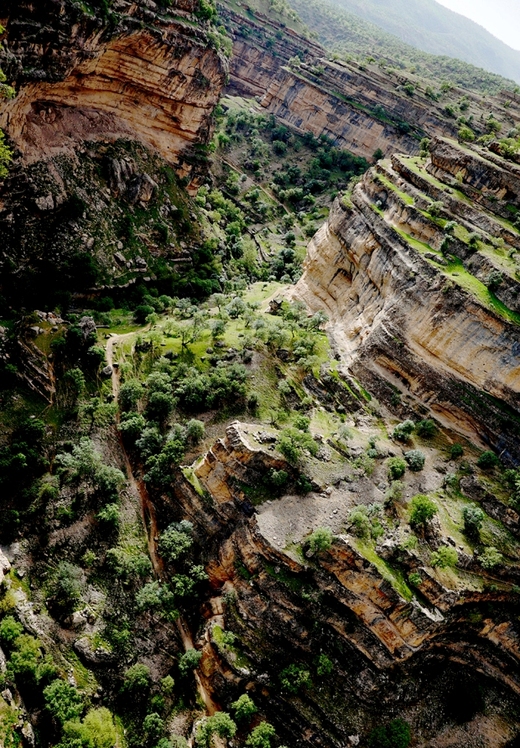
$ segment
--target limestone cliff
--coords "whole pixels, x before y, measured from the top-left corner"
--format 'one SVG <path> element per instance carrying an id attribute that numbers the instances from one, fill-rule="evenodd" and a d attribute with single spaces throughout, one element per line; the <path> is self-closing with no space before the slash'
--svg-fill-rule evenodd
<path id="1" fill-rule="evenodd" d="M 38 6 L 27 3 L 4 3 L 0 21 L 6 28 L 4 70 L 17 89 L 17 96 L 2 108 L 0 124 L 23 155 L 24 164 L 76 149 L 81 141 L 112 140 L 122 137 L 138 140 L 155 148 L 168 162 L 176 164 L 182 175 L 192 171 L 182 154 L 192 144 L 208 142 L 212 112 L 222 89 L 227 64 L 211 42 L 203 22 L 194 23 L 193 10 L 197 3 L 176 3 L 174 9 L 164 13 L 154 2 L 117 2 L 108 17 L 81 9 L 77 4 L 61 1 Z"/>
<path id="2" fill-rule="evenodd" d="M 515 215 L 519 198 L 516 168 L 499 157 L 458 147 L 454 142 L 434 141 L 428 160 L 398 156 L 378 164 L 349 195 L 336 202 L 328 220 L 310 243 L 304 274 L 295 291 L 312 309 L 324 308 L 331 317 L 331 328 L 348 366 L 375 389 L 382 398 L 418 412 L 425 406 L 435 417 L 469 435 L 475 434 L 514 461 L 519 461 L 518 437 L 520 400 L 520 317 L 517 310 L 520 288 L 517 262 L 520 237 L 518 229 L 504 215 Z"/>
<path id="3" fill-rule="evenodd" d="M 495 736 L 484 735 L 482 745 L 505 746 L 509 733 L 506 714 L 519 695 L 518 662 L 520 654 L 513 621 L 515 602 L 508 594 L 473 587 L 474 562 L 467 558 L 464 582 L 457 592 L 444 586 L 432 570 L 422 565 L 415 551 L 404 551 L 396 535 L 377 548 L 390 563 L 398 564 L 404 573 L 418 572 L 422 575 L 421 594 L 406 600 L 396 587 L 381 576 L 381 568 L 360 554 L 354 536 L 339 533 L 329 551 L 303 558 L 295 553 L 296 545 L 267 531 L 243 492 L 271 468 L 288 467 L 276 452 L 258 445 L 258 426 L 235 422 L 209 452 L 176 483 L 173 497 L 157 507 L 163 518 L 182 517 L 194 522 L 196 534 L 204 539 L 213 594 L 205 609 L 206 626 L 200 640 L 204 653 L 200 676 L 216 697 L 229 699 L 246 689 L 276 728 L 281 739 L 294 745 L 339 746 L 354 744 L 375 725 L 398 715 L 412 723 L 416 745 L 436 746 L 443 732 L 460 746 L 472 727 L 450 727 L 453 707 L 454 689 L 467 688 L 469 702 L 481 688 L 487 704 L 495 704 L 489 724 L 479 728 Z M 292 694 L 279 686 L 280 671 L 293 663 L 313 674 L 320 654 L 334 662 L 334 678 L 312 675 L 313 685 Z M 350 503 L 355 486 L 344 490 L 338 501 Z M 509 579 L 518 578 L 517 566 L 508 566 Z M 319 494 L 310 494 L 304 499 L 311 507 Z"/>
<path id="4" fill-rule="evenodd" d="M 445 102 L 436 100 L 417 87 L 412 96 L 405 90 L 406 77 L 398 73 L 391 73 L 375 65 L 332 61 L 321 46 L 257 12 L 239 13 L 221 5 L 221 15 L 233 39 L 233 52 L 230 75 L 230 90 L 244 95 L 257 97 L 263 107 L 280 121 L 301 133 L 311 132 L 316 136 L 325 134 L 333 138 L 338 145 L 369 159 L 378 148 L 388 155 L 396 151 L 418 153 L 420 140 L 424 135 L 455 136 L 459 125 L 446 111 Z M 468 113 L 476 130 L 483 131 L 484 122 L 477 111 L 478 97 L 454 89 L 453 96 L 468 99 Z M 520 120 L 520 110 L 510 104 L 505 108 L 497 98 L 495 107 L 509 127 Z"/>

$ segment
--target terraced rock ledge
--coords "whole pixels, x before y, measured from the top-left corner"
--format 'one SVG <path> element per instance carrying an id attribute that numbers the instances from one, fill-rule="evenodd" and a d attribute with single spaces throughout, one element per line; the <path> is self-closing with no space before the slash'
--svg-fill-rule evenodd
<path id="1" fill-rule="evenodd" d="M 520 458 L 518 435 L 520 426 L 520 233 L 515 223 L 520 207 L 519 167 L 490 152 L 458 145 L 452 140 L 433 139 L 428 157 L 397 156 L 379 162 L 351 192 L 336 200 L 328 221 L 311 240 L 303 276 L 294 293 L 313 309 L 325 309 L 330 316 L 332 333 L 348 367 L 381 399 L 390 403 L 403 415 L 407 412 L 430 413 L 441 422 L 500 451 L 503 457 L 516 463 Z"/>

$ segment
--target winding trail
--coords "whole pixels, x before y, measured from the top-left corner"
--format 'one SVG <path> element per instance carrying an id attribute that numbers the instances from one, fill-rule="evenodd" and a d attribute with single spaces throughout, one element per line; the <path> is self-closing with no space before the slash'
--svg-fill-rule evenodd
<path id="1" fill-rule="evenodd" d="M 151 500 L 145 483 L 142 479 L 136 478 L 122 438 L 121 431 L 117 430 L 119 442 L 124 459 L 127 477 L 132 489 L 140 498 L 141 514 L 144 527 L 146 531 L 148 549 L 154 573 L 158 579 L 162 579 L 164 574 L 164 564 L 157 551 L 157 544 L 156 539 L 158 535 L 155 506 Z M 120 335 L 112 334 L 107 340 L 105 348 L 107 365 L 112 368 L 111 381 L 114 400 L 117 403 L 120 387 L 120 380 L 119 367 L 114 365 L 114 348 L 118 345 L 129 341 L 136 337 L 137 331 Z M 199 674 L 195 669 L 194 674 L 199 696 L 206 709 L 208 715 L 212 715 L 220 709 L 201 679 Z M 185 651 L 195 648 L 192 635 L 185 621 L 180 615 L 175 623 Z M 117 410 L 116 419 L 116 425 L 118 425 L 120 418 Z M 132 356 L 135 348 L 133 343 L 130 352 Z"/>

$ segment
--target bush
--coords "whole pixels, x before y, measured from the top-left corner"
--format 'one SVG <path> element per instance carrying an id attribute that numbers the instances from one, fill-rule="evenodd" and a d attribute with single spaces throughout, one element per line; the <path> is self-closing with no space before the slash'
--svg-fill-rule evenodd
<path id="1" fill-rule="evenodd" d="M 419 450 L 412 450 L 405 454 L 405 459 L 410 469 L 415 472 L 419 472 L 423 469 L 425 462 L 425 456 L 423 452 Z"/>
<path id="2" fill-rule="evenodd" d="M 66 748 L 113 748 L 117 738 L 117 734 L 112 715 L 108 709 L 101 707 L 101 708 L 90 710 L 82 722 L 76 721 L 70 721 L 65 723 L 64 728 L 64 739 L 60 745 Z"/>
<path id="3" fill-rule="evenodd" d="M 426 495 L 419 494 L 412 498 L 411 504 L 410 525 L 418 527 L 425 527 L 431 520 L 437 512 L 437 508 L 433 501 Z"/>
<path id="4" fill-rule="evenodd" d="M 47 709 L 56 720 L 62 724 L 68 721 L 79 719 L 84 707 L 82 697 L 75 687 L 72 686 L 60 679 L 56 679 L 44 689 L 43 693 L 45 701 L 45 705 Z"/>
<path id="5" fill-rule="evenodd" d="M 436 434 L 437 428 L 433 420 L 429 419 L 425 419 L 418 422 L 416 426 L 416 433 L 420 436 L 424 438 L 431 438 Z"/>
<path id="6" fill-rule="evenodd" d="M 490 546 L 485 548 L 484 552 L 480 554 L 479 559 L 480 563 L 485 570 L 490 570 L 497 566 L 503 562 L 503 557 L 494 546 Z"/>
<path id="7" fill-rule="evenodd" d="M 292 694 L 297 694 L 302 687 L 310 687 L 312 684 L 310 673 L 301 665 L 291 664 L 281 672 L 279 676 L 282 690 Z"/>
<path id="8" fill-rule="evenodd" d="M 332 544 L 333 535 L 331 530 L 329 528 L 321 527 L 315 530 L 308 538 L 308 543 L 310 551 L 314 553 L 320 553 L 329 550 Z"/>
<path id="9" fill-rule="evenodd" d="M 122 384 L 119 391 L 118 399 L 121 409 L 125 411 L 131 410 L 136 407 L 137 404 L 144 393 L 144 389 L 141 383 L 135 379 L 131 379 Z"/>
<path id="10" fill-rule="evenodd" d="M 137 663 L 125 671 L 122 691 L 134 695 L 140 694 L 148 689 L 150 685 L 150 670 L 145 664 Z"/>
<path id="11" fill-rule="evenodd" d="M 164 729 L 164 722 L 160 715 L 156 712 L 153 712 L 146 715 L 143 722 L 143 731 L 147 739 L 155 742 L 160 736 Z"/>
<path id="12" fill-rule="evenodd" d="M 464 531 L 469 537 L 479 538 L 479 532 L 485 516 L 483 511 L 477 505 L 470 505 L 463 508 L 462 513 L 464 524 Z"/>
<path id="13" fill-rule="evenodd" d="M 403 442 L 408 442 L 409 438 L 415 427 L 415 423 L 410 420 L 406 420 L 403 422 L 398 424 L 394 429 L 392 433 L 392 437 L 397 440 Z"/>
<path id="14" fill-rule="evenodd" d="M 447 546 L 443 546 L 431 554 L 430 562 L 432 567 L 449 568 L 455 567 L 458 562 L 458 556 L 457 552 L 454 548 Z"/>
<path id="15" fill-rule="evenodd" d="M 320 654 L 318 658 L 316 669 L 317 675 L 320 677 L 328 676 L 333 672 L 334 666 L 332 661 L 324 654 Z"/>
<path id="16" fill-rule="evenodd" d="M 186 521 L 182 521 L 184 522 L 171 524 L 160 536 L 158 544 L 159 551 L 165 560 L 172 562 L 175 561 L 182 556 L 187 554 L 193 544 L 193 540 L 191 536 L 192 530 L 192 524 Z"/>
<path id="17" fill-rule="evenodd" d="M 382 725 L 377 727 L 370 733 L 368 743 L 371 748 L 408 748 L 411 740 L 411 733 L 409 725 L 403 720 L 399 718 L 391 721 L 388 725 Z"/>
<path id="18" fill-rule="evenodd" d="M 211 744 L 211 737 L 215 734 L 222 738 L 232 739 L 236 733 L 236 724 L 226 712 L 216 712 L 215 714 L 202 720 L 198 727 L 196 737 L 197 744 L 203 748 L 208 748 Z"/>
<path id="19" fill-rule="evenodd" d="M 198 651 L 194 649 L 189 649 L 183 653 L 179 659 L 178 667 L 180 672 L 182 676 L 185 676 L 191 671 L 198 667 L 198 665 L 202 657 L 202 652 Z"/>
<path id="20" fill-rule="evenodd" d="M 251 698 L 247 694 L 243 694 L 236 701 L 232 703 L 231 707 L 235 715 L 236 720 L 240 722 L 243 721 L 250 720 L 253 716 L 258 711 L 256 706 Z"/>
<path id="21" fill-rule="evenodd" d="M 199 420 L 195 419 L 190 419 L 186 425 L 186 429 L 185 433 L 186 439 L 190 444 L 197 445 L 201 441 L 204 436 L 205 432 L 205 427 L 203 422 Z"/>
<path id="22" fill-rule="evenodd" d="M 277 444 L 278 448 L 290 463 L 296 463 L 300 458 L 304 450 L 307 450 L 311 455 L 315 456 L 318 450 L 318 446 L 312 437 L 309 433 L 292 427 L 288 427 L 282 431 Z"/>
<path id="23" fill-rule="evenodd" d="M 49 585 L 49 591 L 47 599 L 60 615 L 71 614 L 80 600 L 83 586 L 83 572 L 80 568 L 66 561 L 61 561 Z"/>
<path id="24" fill-rule="evenodd" d="M 463 455 L 464 451 L 462 445 L 456 443 L 452 445 L 451 446 L 449 452 L 450 459 L 457 459 L 461 457 Z"/>
<path id="25" fill-rule="evenodd" d="M 13 618 L 15 617 L 8 615 L 0 623 L 0 640 L 3 644 L 12 645 L 18 637 L 22 634 L 24 630 L 22 625 Z"/>
<path id="26" fill-rule="evenodd" d="M 393 481 L 387 490 L 385 494 L 385 501 L 388 505 L 394 502 L 394 501 L 398 501 L 402 498 L 405 485 L 402 481 Z"/>
<path id="27" fill-rule="evenodd" d="M 245 744 L 250 748 L 270 748 L 272 739 L 275 737 L 276 733 L 275 728 L 267 722 L 264 721 L 255 727 L 247 739 Z"/>
<path id="28" fill-rule="evenodd" d="M 477 461 L 478 466 L 485 470 L 490 470 L 499 464 L 499 460 L 497 456 L 491 451 L 484 451 L 479 457 Z"/>
<path id="29" fill-rule="evenodd" d="M 416 572 L 413 572 L 408 575 L 408 581 L 411 585 L 415 587 L 419 587 L 422 583 L 422 578 L 420 574 Z"/>
<path id="30" fill-rule="evenodd" d="M 388 475 L 389 480 L 397 480 L 403 476 L 405 472 L 407 464 L 405 460 L 399 457 L 392 457 L 387 461 Z"/>

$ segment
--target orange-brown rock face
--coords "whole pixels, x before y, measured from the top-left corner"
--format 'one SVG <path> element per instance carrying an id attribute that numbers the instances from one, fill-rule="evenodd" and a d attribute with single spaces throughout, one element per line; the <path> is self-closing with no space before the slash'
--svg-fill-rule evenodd
<path id="1" fill-rule="evenodd" d="M 325 50 L 319 45 L 285 28 L 281 31 L 272 21 L 260 15 L 244 17 L 227 9 L 221 12 L 234 41 L 230 75 L 231 89 L 245 95 L 258 97 L 262 106 L 280 121 L 301 133 L 311 132 L 316 136 L 325 134 L 333 138 L 338 145 L 364 157 L 370 157 L 379 148 L 387 155 L 397 150 L 412 153 L 418 152 L 420 139 L 424 134 L 453 135 L 456 131 L 455 125 L 447 119 L 441 108 L 425 96 L 415 96 L 413 100 L 397 89 L 401 81 L 392 79 L 384 72 L 355 65 L 330 61 Z"/>
<path id="2" fill-rule="evenodd" d="M 335 202 L 328 221 L 311 241 L 302 278 L 295 291 L 312 308 L 324 308 L 329 315 L 336 340 L 348 364 L 386 400 L 395 395 L 425 404 L 436 417 L 461 431 L 496 447 L 515 462 L 519 459 L 517 432 L 520 408 L 520 337 L 518 297 L 520 289 L 515 258 L 520 239 L 518 230 L 502 216 L 517 206 L 519 198 L 516 169 L 497 157 L 457 148 L 456 144 L 438 140 L 433 146 L 429 161 L 397 156 L 368 173 L 347 200 Z M 477 185 L 479 208 L 473 199 Z M 456 169 L 457 177 L 449 175 Z"/>
<path id="3" fill-rule="evenodd" d="M 134 139 L 154 148 L 184 176 L 191 172 L 191 165 L 183 160 L 183 151 L 195 144 L 207 142 L 210 132 L 210 118 L 224 83 L 227 63 L 210 45 L 199 21 L 198 28 L 189 13 L 177 7 L 175 18 L 148 10 L 155 3 L 141 4 L 118 3 L 125 11 L 119 15 L 115 28 L 70 8 L 66 2 L 54 4 L 46 11 L 34 11 L 33 6 L 10 8 L 11 13 L 2 22 L 7 28 L 6 44 L 9 56 L 4 67 L 17 84 L 18 95 L 3 108 L 0 123 L 21 152 L 26 163 L 73 150 L 80 141 Z"/>

